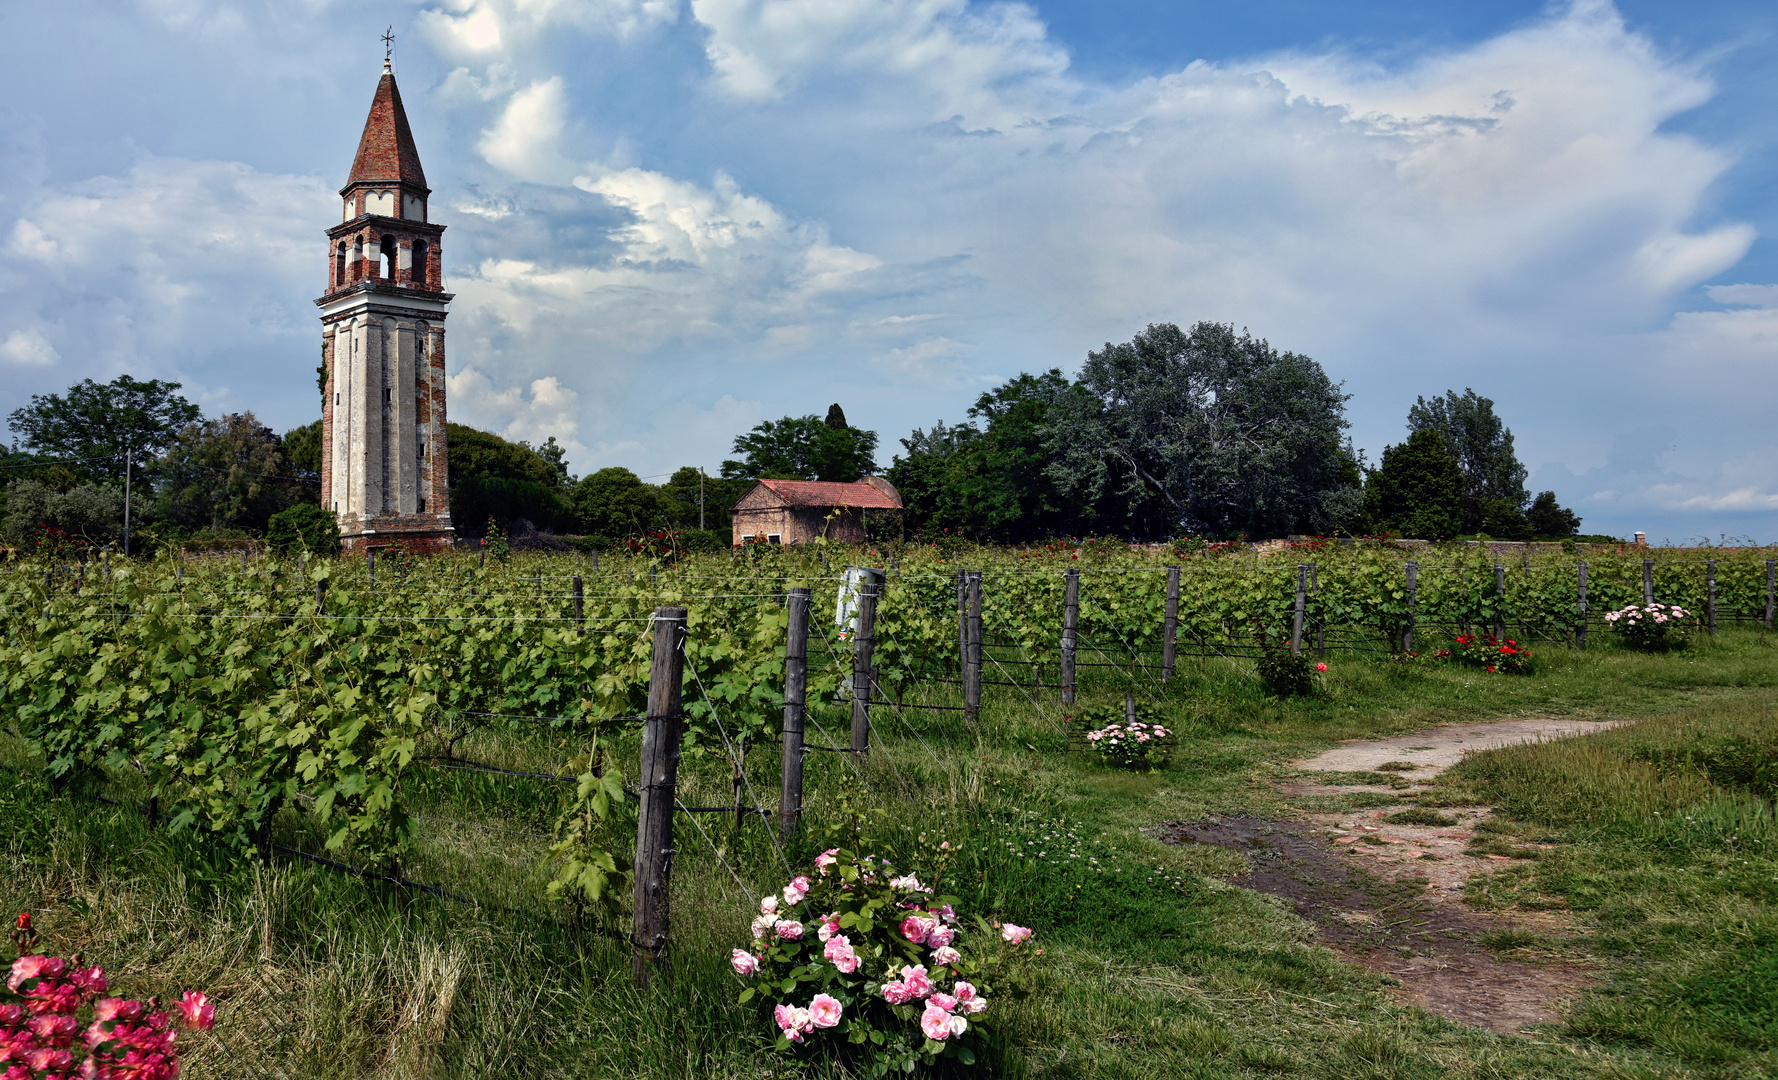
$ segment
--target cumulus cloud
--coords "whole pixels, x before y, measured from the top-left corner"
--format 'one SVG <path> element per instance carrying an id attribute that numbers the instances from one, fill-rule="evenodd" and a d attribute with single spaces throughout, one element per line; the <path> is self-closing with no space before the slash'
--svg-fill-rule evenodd
<path id="1" fill-rule="evenodd" d="M 533 84 L 511 96 L 494 126 L 483 133 L 477 149 L 489 163 L 522 180 L 560 181 L 570 178 L 572 167 L 562 153 L 561 142 L 567 121 L 567 100 L 564 81 L 560 75 Z"/>
<path id="2" fill-rule="evenodd" d="M 571 455 L 584 454 L 587 448 L 579 442 L 578 392 L 564 386 L 560 380 L 552 375 L 532 380 L 528 386 L 499 385 L 472 363 L 446 379 L 449 407 L 454 421 L 494 432 L 507 439 L 541 445 L 552 437 Z"/>
<path id="3" fill-rule="evenodd" d="M 278 407 L 256 399 L 261 388 L 279 385 L 283 374 L 313 370 L 319 331 L 310 300 L 325 286 L 323 232 L 336 199 L 318 178 L 263 173 L 238 163 L 145 157 L 122 175 L 96 177 L 73 184 L 35 188 L 24 197 L 0 253 L 0 330 L 10 324 L 0 356 L 34 369 L 20 390 L 58 390 L 83 376 L 106 381 L 118 373 L 185 380 L 188 395 L 210 407 L 251 408 L 276 418 Z M 55 326 L 53 347 L 40 327 Z"/>
<path id="4" fill-rule="evenodd" d="M 23 366 L 48 366 L 60 359 L 60 354 L 39 330 L 14 330 L 0 344 L 0 356 L 9 362 Z"/>

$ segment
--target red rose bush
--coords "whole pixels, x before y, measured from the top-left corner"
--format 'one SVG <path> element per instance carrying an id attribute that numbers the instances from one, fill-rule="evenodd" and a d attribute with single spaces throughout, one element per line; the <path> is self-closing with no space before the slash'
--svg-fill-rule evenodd
<path id="1" fill-rule="evenodd" d="M 739 1000 L 772 1002 L 771 1019 L 780 1050 L 822 1050 L 861 1060 L 863 1074 L 879 1076 L 948 1058 L 974 1064 L 998 992 L 1011 989 L 1033 933 L 1028 928 L 976 919 L 969 926 L 957 915 L 951 898 L 934 895 L 951 854 L 948 843 L 939 848 L 929 884 L 912 873 L 899 873 L 888 861 L 834 848 L 816 857 L 816 876 L 797 876 L 779 892 L 761 899 L 749 949 L 734 949 L 730 965 L 747 985 Z"/>

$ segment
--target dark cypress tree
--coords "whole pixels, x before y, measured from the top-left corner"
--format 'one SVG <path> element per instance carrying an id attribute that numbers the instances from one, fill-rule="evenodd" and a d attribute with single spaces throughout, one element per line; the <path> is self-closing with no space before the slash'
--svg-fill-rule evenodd
<path id="1" fill-rule="evenodd" d="M 1464 478 L 1456 460 L 1448 451 L 1436 430 L 1424 429 L 1414 432 L 1405 443 L 1384 449 L 1380 467 L 1370 475 L 1366 490 L 1366 512 L 1374 530 L 1417 539 L 1438 539 L 1460 533 Z"/>

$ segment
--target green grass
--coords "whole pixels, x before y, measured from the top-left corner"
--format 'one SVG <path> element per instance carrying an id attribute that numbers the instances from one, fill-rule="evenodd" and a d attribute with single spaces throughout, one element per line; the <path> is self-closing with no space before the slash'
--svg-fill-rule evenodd
<path id="1" fill-rule="evenodd" d="M 1768 745 L 1778 665 L 1771 638 L 1738 630 L 1670 656 L 1544 648 L 1530 677 L 1332 656 L 1323 694 L 1302 700 L 1270 697 L 1238 662 L 1185 659 L 1171 684 L 1141 683 L 1139 697 L 1183 737 L 1167 768 L 1153 775 L 1111 771 L 1088 754 L 1063 752 L 1056 704 L 992 686 L 977 736 L 953 720 L 878 709 L 879 746 L 852 783 L 842 754 L 809 755 L 808 828 L 782 855 L 800 868 L 824 845 L 844 790 L 883 812 L 883 845 L 909 847 L 921 831 L 963 847 L 948 886 L 974 909 L 1038 926 L 1045 954 L 1033 995 L 1000 1004 L 1003 1038 L 987 1062 L 993 1075 L 1041 1077 L 1754 1077 L 1774 1068 L 1771 977 L 1778 968 L 1777 873 L 1766 850 L 1772 822 L 1756 747 Z M 200 838 L 151 830 L 129 809 L 52 793 L 17 742 L 0 735 L 0 810 L 10 828 L 0 903 L 37 912 L 50 946 L 104 964 L 123 993 L 212 988 L 222 1002 L 215 1037 L 193 1041 L 190 1077 L 645 1077 L 833 1075 L 821 1062 L 789 1067 L 770 1051 L 762 1016 L 737 1004 L 726 952 L 743 939 L 752 899 L 786 876 L 765 830 L 714 814 L 678 825 L 671 965 L 648 995 L 630 987 L 627 945 L 542 902 L 541 839 L 561 802 L 550 783 L 469 773 L 417 772 L 405 797 L 416 812 L 490 828 L 425 823 L 408 874 L 512 911 L 408 896 L 404 912 L 387 888 L 295 862 L 265 869 L 219 860 Z M 1565 905 L 1584 922 L 1576 948 L 1600 963 L 1604 987 L 1583 998 L 1566 1027 L 1521 1040 L 1469 1030 L 1393 1002 L 1382 977 L 1341 961 L 1280 904 L 1226 883 L 1246 862 L 1225 848 L 1162 846 L 1144 829 L 1212 814 L 1293 815 L 1268 781 L 1292 777 L 1290 763 L 1346 739 L 1395 735 L 1446 722 L 1537 715 L 1654 719 L 1572 742 L 1482 754 L 1454 771 L 1443 792 L 1497 798 L 1511 816 L 1486 843 L 1561 842 L 1500 874 L 1478 905 Z M 470 736 L 457 753 L 504 767 L 552 772 L 567 749 L 543 733 L 516 730 Z M 716 806 L 732 799 L 727 760 L 695 747 L 682 764 L 683 802 Z M 775 798 L 778 755 L 768 745 L 749 754 L 748 777 L 765 802 Z M 1126 686 L 1107 671 L 1082 678 L 1082 705 L 1121 706 Z M 278 842 L 318 850 L 319 836 L 297 811 L 286 811 Z M 141 795 L 120 775 L 108 792 L 127 801 Z M 634 739 L 617 739 L 618 761 L 634 762 Z M 818 710 L 820 724 L 838 733 L 839 710 Z"/>

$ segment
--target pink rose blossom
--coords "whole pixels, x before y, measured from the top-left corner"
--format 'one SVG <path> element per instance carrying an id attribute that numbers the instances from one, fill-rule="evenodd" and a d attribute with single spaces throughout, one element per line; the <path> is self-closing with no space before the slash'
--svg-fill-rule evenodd
<path id="1" fill-rule="evenodd" d="M 1033 935 L 1030 928 L 1018 926 L 1007 922 L 1001 929 L 1002 936 L 1005 941 L 1012 944 L 1020 944 L 1027 940 Z"/>
<path id="2" fill-rule="evenodd" d="M 758 958 L 745 950 L 733 949 L 731 956 L 731 966 L 737 974 L 743 977 L 751 976 L 757 972 L 759 965 Z"/>
<path id="3" fill-rule="evenodd" d="M 28 955 L 20 957 L 13 962 L 7 984 L 8 988 L 17 992 L 24 981 L 36 978 L 58 978 L 66 967 L 62 958 L 39 955 Z"/>
<path id="4" fill-rule="evenodd" d="M 25 1056 L 26 1061 L 32 1069 L 53 1074 L 70 1072 L 73 1067 L 73 1056 L 67 1049 L 51 1048 L 39 1048 L 27 1052 Z"/>
<path id="5" fill-rule="evenodd" d="M 860 961 L 849 941 L 845 936 L 835 936 L 826 943 L 823 955 L 834 964 L 842 973 L 850 974 L 856 971 Z"/>
<path id="6" fill-rule="evenodd" d="M 773 930 L 780 939 L 790 941 L 800 940 L 804 934 L 804 928 L 802 924 L 791 920 L 778 921 Z"/>
<path id="7" fill-rule="evenodd" d="M 967 1020 L 962 1015 L 950 1015 L 948 1023 L 950 1033 L 954 1036 L 960 1036 L 966 1032 L 969 1025 Z"/>
<path id="8" fill-rule="evenodd" d="M 782 894 L 785 904 L 792 907 L 802 902 L 806 895 L 805 891 L 798 888 L 793 884 L 787 886 L 783 889 Z"/>
<path id="9" fill-rule="evenodd" d="M 925 943 L 930 935 L 938 925 L 937 920 L 928 916 L 918 915 L 910 915 L 900 923 L 900 931 L 906 940 L 916 945 Z"/>
<path id="10" fill-rule="evenodd" d="M 915 875 L 909 874 L 903 876 L 892 878 L 889 883 L 892 888 L 905 889 L 915 891 L 926 891 Z"/>
<path id="11" fill-rule="evenodd" d="M 925 998 L 933 992 L 934 988 L 925 966 L 909 966 L 902 969 L 902 980 L 906 985 L 912 997 L 917 998 Z"/>
<path id="12" fill-rule="evenodd" d="M 905 983 L 898 980 L 883 983 L 881 992 L 885 1000 L 891 1004 L 904 1004 L 912 997 Z"/>
<path id="13" fill-rule="evenodd" d="M 942 946 L 932 951 L 931 960 L 935 966 L 947 966 L 957 963 L 961 957 L 957 950 L 949 946 Z"/>
<path id="14" fill-rule="evenodd" d="M 827 876 L 832 865 L 837 862 L 837 849 L 829 849 L 816 857 L 815 863 L 819 872 L 822 876 Z"/>
<path id="15" fill-rule="evenodd" d="M 808 1013 L 812 1024 L 815 1028 L 827 1029 L 835 1027 L 842 1017 L 843 1007 L 838 1000 L 822 992 L 813 997 Z"/>
<path id="16" fill-rule="evenodd" d="M 948 1012 L 954 1010 L 958 1003 L 956 998 L 944 993 L 933 993 L 929 999 L 929 1003 Z"/>
<path id="17" fill-rule="evenodd" d="M 196 991 L 187 991 L 176 1005 L 188 1027 L 201 1030 L 211 1030 L 214 1022 L 214 1006 L 203 993 Z"/>
<path id="18" fill-rule="evenodd" d="M 921 1029 L 927 1038 L 937 1041 L 944 1041 L 951 1036 L 951 1015 L 936 1006 L 928 1005 L 921 1018 Z"/>
<path id="19" fill-rule="evenodd" d="M 805 894 L 810 891 L 812 884 L 811 880 L 805 875 L 799 875 L 792 880 L 792 885 Z"/>
<path id="20" fill-rule="evenodd" d="M 764 939 L 770 932 L 779 920 L 773 915 L 761 915 L 753 920 L 751 926 L 753 937 L 757 939 Z"/>
<path id="21" fill-rule="evenodd" d="M 761 899 L 760 904 L 760 910 L 763 915 L 775 915 L 778 909 L 779 901 L 777 895 L 769 895 Z"/>
<path id="22" fill-rule="evenodd" d="M 933 947 L 943 947 L 951 945 L 957 932 L 950 927 L 937 923 L 927 934 L 925 940 L 926 944 Z"/>
<path id="23" fill-rule="evenodd" d="M 114 1020 L 135 1021 L 141 1016 L 143 1008 L 141 1001 L 116 998 L 104 998 L 95 1003 L 94 1016 L 95 1022 L 106 1022 Z"/>
<path id="24" fill-rule="evenodd" d="M 938 909 L 937 913 L 945 923 L 953 925 L 957 922 L 957 918 L 952 905 L 947 903 Z"/>

